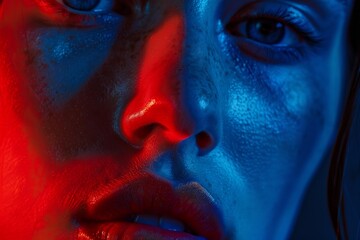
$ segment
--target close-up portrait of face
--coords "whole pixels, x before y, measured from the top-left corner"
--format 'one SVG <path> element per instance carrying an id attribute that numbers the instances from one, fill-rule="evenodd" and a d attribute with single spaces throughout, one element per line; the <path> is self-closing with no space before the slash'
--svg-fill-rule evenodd
<path id="1" fill-rule="evenodd" d="M 360 240 L 360 7 L 359 0 L 0 0 L 0 239 L 7 240 L 269 240 L 301 239 Z"/>

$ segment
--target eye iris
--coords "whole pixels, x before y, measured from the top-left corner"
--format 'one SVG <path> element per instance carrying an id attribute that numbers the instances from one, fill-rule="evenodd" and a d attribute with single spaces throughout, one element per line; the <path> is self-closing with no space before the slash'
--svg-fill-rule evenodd
<path id="1" fill-rule="evenodd" d="M 93 9 L 98 5 L 100 0 L 65 0 L 63 1 L 65 5 L 73 9 L 81 11 L 89 11 Z"/>
<path id="2" fill-rule="evenodd" d="M 247 24 L 246 29 L 247 37 L 252 39 L 256 41 L 268 44 L 276 44 L 280 42 L 284 38 L 285 32 L 285 28 L 284 24 L 272 19 L 257 19 L 255 20 L 250 20 Z"/>

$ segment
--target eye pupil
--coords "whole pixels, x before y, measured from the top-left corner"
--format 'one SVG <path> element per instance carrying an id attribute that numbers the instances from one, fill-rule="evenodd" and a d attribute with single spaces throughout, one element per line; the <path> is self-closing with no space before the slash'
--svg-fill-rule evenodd
<path id="1" fill-rule="evenodd" d="M 88 11 L 92 10 L 99 4 L 100 0 L 63 0 L 64 4 L 70 8 L 75 9 L 73 10 L 84 11 Z"/>
<path id="2" fill-rule="evenodd" d="M 284 24 L 272 19 L 258 19 L 254 20 L 249 20 L 246 26 L 246 31 L 247 37 L 252 39 L 256 41 L 268 44 L 276 44 L 280 42 L 284 38 L 285 32 L 285 28 Z"/>

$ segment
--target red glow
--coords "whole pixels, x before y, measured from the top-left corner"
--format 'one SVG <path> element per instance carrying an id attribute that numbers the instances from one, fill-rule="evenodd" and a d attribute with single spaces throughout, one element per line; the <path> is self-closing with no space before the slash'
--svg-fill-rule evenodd
<path id="1" fill-rule="evenodd" d="M 146 140 L 146 147 L 133 156 L 131 151 L 124 154 L 123 158 L 132 160 L 120 162 L 119 157 L 107 156 L 95 156 L 91 159 L 72 159 L 65 163 L 56 163 L 50 152 L 47 139 L 42 134 L 42 117 L 39 107 L 39 100 L 31 89 L 32 69 L 28 66 L 29 58 L 37 58 L 37 54 L 29 55 L 23 50 L 27 40 L 24 36 L 32 23 L 24 21 L 24 15 L 35 13 L 29 5 L 27 13 L 2 15 L 2 23 L 0 23 L 0 36 L 6 36 L 0 43 L 0 182 L 0 226 L 4 226 L 0 231 L 1 239 L 29 239 L 29 236 L 36 236 L 32 239 L 54 239 L 54 236 L 70 234 L 74 227 L 71 224 L 69 215 L 78 209 L 84 199 L 102 183 L 118 178 L 129 180 L 127 176 L 140 169 L 158 153 L 170 144 L 174 144 L 188 137 L 190 132 L 188 123 L 183 120 L 179 99 L 177 70 L 181 60 L 182 47 L 184 35 L 184 22 L 180 15 L 169 16 L 147 41 L 144 56 L 137 81 L 137 92 L 128 105 L 121 120 L 124 133 L 131 142 L 140 143 Z M 8 7 L 19 1 L 5 1 L 4 5 L 11 9 L 18 9 L 17 6 Z M 44 13 L 50 13 L 53 9 L 49 7 Z M 32 1 L 23 0 L 30 5 Z M 155 137 L 147 138 L 150 134 Z"/>
<path id="2" fill-rule="evenodd" d="M 126 109 L 122 121 L 122 128 L 125 135 L 130 142 L 137 145 L 141 145 L 150 135 L 159 133 L 168 143 L 175 144 L 189 136 L 189 127 L 184 122 L 184 118 L 179 101 L 179 77 L 177 72 L 182 58 L 184 31 L 184 21 L 181 15 L 174 14 L 166 18 L 162 25 L 150 36 L 145 47 L 145 51 L 137 82 L 137 87 L 135 97 L 131 100 Z"/>

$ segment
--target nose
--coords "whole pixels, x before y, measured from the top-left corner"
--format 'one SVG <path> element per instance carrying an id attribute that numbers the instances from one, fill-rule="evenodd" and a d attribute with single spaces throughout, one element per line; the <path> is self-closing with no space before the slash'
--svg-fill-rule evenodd
<path id="1" fill-rule="evenodd" d="M 187 96 L 184 92 L 183 85 L 182 72 L 185 32 L 184 27 L 184 20 L 181 14 L 173 14 L 165 19 L 162 23 L 153 33 L 146 42 L 144 49 L 144 54 L 140 66 L 136 84 L 136 90 L 133 96 L 127 105 L 121 117 L 121 125 L 122 133 L 126 140 L 133 145 L 141 147 L 153 136 L 160 137 L 162 141 L 169 145 L 175 145 L 188 138 L 194 135 L 198 149 L 205 150 L 211 148 L 214 144 L 214 134 L 202 128 L 202 124 L 196 121 L 205 117 L 200 118 L 193 116 L 193 112 L 187 105 L 189 104 L 183 99 Z M 197 115 L 202 114 L 197 111 Z"/>

